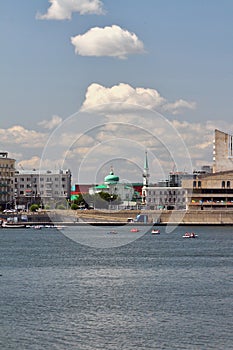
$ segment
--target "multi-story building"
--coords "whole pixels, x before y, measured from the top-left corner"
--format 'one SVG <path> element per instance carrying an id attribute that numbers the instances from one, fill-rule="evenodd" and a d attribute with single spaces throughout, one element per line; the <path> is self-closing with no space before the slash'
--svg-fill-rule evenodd
<path id="1" fill-rule="evenodd" d="M 70 170 L 47 171 L 41 170 L 18 170 L 15 174 L 15 190 L 17 194 L 17 201 L 18 205 L 27 207 L 33 203 L 44 205 L 48 205 L 53 208 L 60 204 L 64 204 L 68 198 L 70 200 L 71 190 L 71 174 Z"/>
<path id="2" fill-rule="evenodd" d="M 186 205 L 187 209 L 197 209 L 201 210 L 212 209 L 233 209 L 233 136 L 218 130 L 215 130 L 213 150 L 213 172 L 205 173 L 194 173 L 192 178 L 182 180 L 182 186 L 187 192 L 187 196 Z"/>
<path id="3" fill-rule="evenodd" d="M 233 170 L 233 136 L 231 135 L 218 130 L 215 130 L 214 142 L 213 147 L 213 173 L 224 171 Z"/>
<path id="4" fill-rule="evenodd" d="M 13 206 L 14 200 L 14 183 L 15 163 L 15 159 L 8 158 L 8 153 L 6 152 L 0 152 L 0 205 L 2 209 L 9 208 Z"/>
<path id="5" fill-rule="evenodd" d="M 198 175 L 194 175 L 194 179 L 187 179 L 183 180 L 183 187 L 186 191 L 187 195 L 187 209 L 197 209 L 201 210 L 205 209 L 233 209 L 233 171 L 223 171 L 217 173 Z"/>
<path id="6" fill-rule="evenodd" d="M 186 197 L 185 199 L 186 191 L 181 187 L 166 187 L 148 186 L 145 191 L 146 191 L 146 208 L 150 210 L 159 210 L 163 209 L 168 210 L 178 210 L 185 209 L 186 207 Z"/>

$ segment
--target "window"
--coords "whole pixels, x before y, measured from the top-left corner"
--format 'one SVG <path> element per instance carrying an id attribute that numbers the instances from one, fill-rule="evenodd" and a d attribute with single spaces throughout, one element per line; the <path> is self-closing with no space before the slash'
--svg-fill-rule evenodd
<path id="1" fill-rule="evenodd" d="M 195 189 L 196 185 L 196 181 L 193 181 L 193 186 Z"/>
<path id="2" fill-rule="evenodd" d="M 230 188 L 230 181 L 227 181 L 227 188 Z"/>
<path id="3" fill-rule="evenodd" d="M 198 188 L 202 187 L 201 186 L 201 181 L 198 181 Z"/>
<path id="4" fill-rule="evenodd" d="M 233 158 L 233 137 L 232 135 L 228 135 L 228 156 L 229 158 Z"/>
<path id="5" fill-rule="evenodd" d="M 222 188 L 225 188 L 225 181 L 222 181 Z"/>

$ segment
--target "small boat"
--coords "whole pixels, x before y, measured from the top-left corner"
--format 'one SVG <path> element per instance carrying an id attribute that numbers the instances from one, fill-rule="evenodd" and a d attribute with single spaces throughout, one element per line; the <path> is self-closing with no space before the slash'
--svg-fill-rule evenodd
<path id="1" fill-rule="evenodd" d="M 152 229 L 151 234 L 160 234 L 160 230 L 158 229 Z"/>
<path id="2" fill-rule="evenodd" d="M 12 228 L 10 229 L 19 228 L 26 228 L 26 225 L 24 224 L 17 224 L 7 223 L 3 222 L 1 226 L 3 228 Z"/>
<path id="3" fill-rule="evenodd" d="M 199 236 L 193 232 L 186 232 L 183 236 L 183 238 L 196 238 Z"/>
<path id="4" fill-rule="evenodd" d="M 139 229 L 135 228 L 133 228 L 129 231 L 134 232 L 139 232 Z"/>

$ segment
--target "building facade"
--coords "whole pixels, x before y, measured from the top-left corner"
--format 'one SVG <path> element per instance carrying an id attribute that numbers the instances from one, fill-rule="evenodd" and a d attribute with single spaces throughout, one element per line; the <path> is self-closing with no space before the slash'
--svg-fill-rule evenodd
<path id="1" fill-rule="evenodd" d="M 0 205 L 2 209 L 5 209 L 13 207 L 14 203 L 14 184 L 15 164 L 15 159 L 8 158 L 8 153 L 6 152 L 0 152 Z"/>
<path id="2" fill-rule="evenodd" d="M 193 174 L 192 178 L 183 179 L 182 186 L 186 191 L 187 195 L 186 202 L 186 208 L 192 210 L 200 210 L 233 209 L 233 136 L 230 135 L 219 130 L 215 130 L 214 134 L 213 153 L 213 172 L 210 171 L 205 173 L 199 172 Z"/>
<path id="3" fill-rule="evenodd" d="M 186 190 L 181 187 L 164 187 L 151 186 L 153 187 L 148 186 L 145 191 L 146 191 L 146 209 L 153 210 L 182 210 L 186 208 Z"/>
<path id="4" fill-rule="evenodd" d="M 194 175 L 193 179 L 184 179 L 182 185 L 186 192 L 187 196 L 186 201 L 187 209 L 195 210 L 220 209 L 233 209 L 233 170 L 231 171 L 224 171 L 210 174 Z"/>
<path id="5" fill-rule="evenodd" d="M 56 208 L 59 204 L 64 205 L 69 198 L 70 200 L 71 190 L 71 174 L 70 170 L 47 171 L 37 170 L 27 171 L 29 170 L 21 170 L 15 172 L 15 191 L 17 199 L 17 204 L 20 206 L 24 206 L 25 208 L 34 203 L 39 204 L 43 206 L 47 205 L 52 208 Z"/>
<path id="6" fill-rule="evenodd" d="M 233 136 L 229 134 L 223 132 L 219 130 L 215 130 L 214 140 L 213 147 L 213 173 L 215 173 L 229 170 L 233 170 Z"/>

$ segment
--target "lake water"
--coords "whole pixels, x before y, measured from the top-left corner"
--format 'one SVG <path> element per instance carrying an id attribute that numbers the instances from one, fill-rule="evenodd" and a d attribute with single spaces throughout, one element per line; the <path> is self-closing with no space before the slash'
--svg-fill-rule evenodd
<path id="1" fill-rule="evenodd" d="M 162 226 L 160 235 L 152 235 L 148 232 L 137 239 L 127 226 L 115 229 L 119 230 L 118 235 L 110 235 L 107 231 L 114 228 L 98 228 L 88 227 L 72 227 L 67 235 L 54 229 L 0 229 L 0 350 L 7 350 L 64 350 L 103 350 L 196 349 L 233 349 L 233 227 L 179 227 L 169 234 Z M 186 230 L 194 230 L 198 235 L 198 239 L 185 239 L 181 237 Z M 95 248 L 96 242 L 101 234 L 101 244 L 106 241 L 105 248 Z M 70 234 L 74 236 L 76 231 L 78 241 L 89 245 L 77 243 L 66 237 Z"/>

